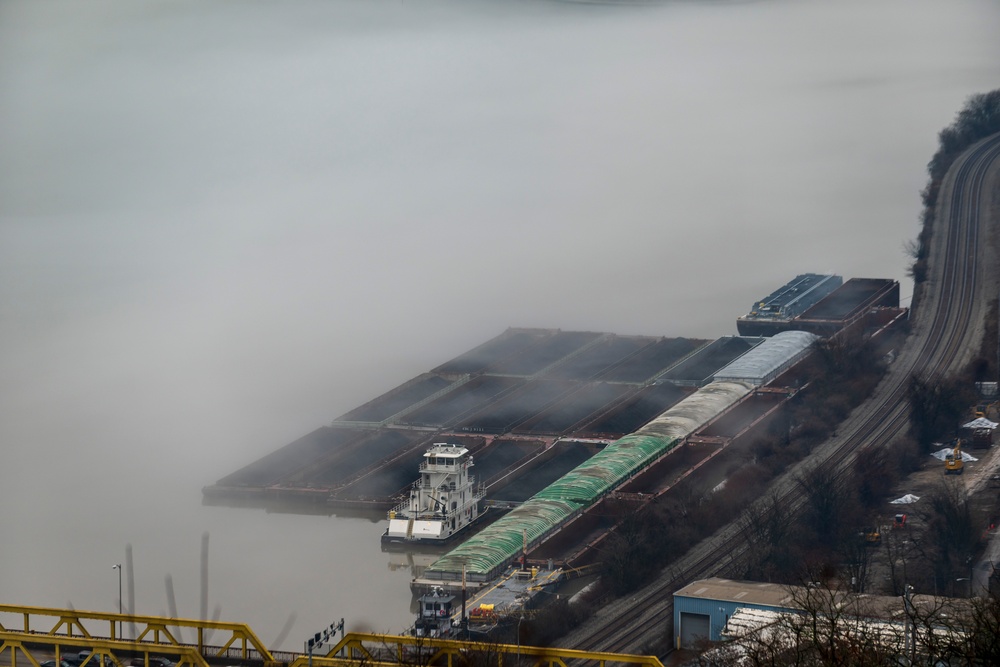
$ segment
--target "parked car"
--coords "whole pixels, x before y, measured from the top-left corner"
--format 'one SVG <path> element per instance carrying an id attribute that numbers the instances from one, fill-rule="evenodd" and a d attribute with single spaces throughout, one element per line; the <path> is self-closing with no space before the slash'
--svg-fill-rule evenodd
<path id="1" fill-rule="evenodd" d="M 73 667 L 78 667 L 86 661 L 90 659 L 87 663 L 87 667 L 114 667 L 114 661 L 109 657 L 97 655 L 92 656 L 91 651 L 85 650 L 75 654 L 66 654 L 61 657 Z"/>
<path id="2" fill-rule="evenodd" d="M 150 656 L 148 665 L 151 667 L 174 667 L 175 663 L 165 657 L 156 657 Z M 144 657 L 137 657 L 130 660 L 128 664 L 131 667 L 146 667 L 146 662 Z"/>

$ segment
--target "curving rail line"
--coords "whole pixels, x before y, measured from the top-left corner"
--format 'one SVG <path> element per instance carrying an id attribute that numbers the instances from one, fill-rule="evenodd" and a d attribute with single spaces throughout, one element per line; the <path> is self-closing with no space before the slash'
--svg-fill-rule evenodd
<path id="1" fill-rule="evenodd" d="M 984 297 L 981 273 L 996 269 L 986 262 L 986 249 L 981 243 L 990 212 L 982 203 L 989 191 L 987 180 L 991 168 L 1000 158 L 1000 135 L 994 135 L 971 148 L 953 166 L 943 184 L 934 233 L 930 243 L 928 277 L 918 312 L 912 313 L 913 329 L 907 343 L 868 402 L 856 409 L 840 428 L 838 435 L 817 449 L 808 461 L 800 463 L 774 483 L 774 489 L 783 503 L 794 511 L 804 500 L 795 480 L 807 466 L 829 465 L 840 475 L 849 469 L 855 451 L 864 446 L 885 446 L 908 427 L 907 386 L 912 375 L 946 374 L 962 368 L 978 345 L 978 326 L 983 317 Z M 733 522 L 702 543 L 649 586 L 626 599 L 613 603 L 562 642 L 583 650 L 634 651 L 662 637 L 673 620 L 672 592 L 694 580 L 715 576 L 740 557 L 744 549 L 738 528 Z"/>

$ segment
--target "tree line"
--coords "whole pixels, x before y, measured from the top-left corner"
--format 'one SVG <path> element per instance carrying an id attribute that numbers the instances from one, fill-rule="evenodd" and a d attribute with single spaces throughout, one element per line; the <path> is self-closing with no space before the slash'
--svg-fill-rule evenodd
<path id="1" fill-rule="evenodd" d="M 915 287 L 912 306 L 917 307 L 921 284 L 926 278 L 928 245 L 934 221 L 935 211 L 943 179 L 953 163 L 965 150 L 980 140 L 1000 131 L 1000 88 L 986 93 L 975 94 L 969 97 L 951 125 L 941 130 L 938 137 L 940 146 L 928 164 L 929 181 L 921 193 L 923 203 L 922 226 L 916 242 L 909 245 L 907 249 L 913 260 L 909 268 L 909 275 L 914 279 Z"/>

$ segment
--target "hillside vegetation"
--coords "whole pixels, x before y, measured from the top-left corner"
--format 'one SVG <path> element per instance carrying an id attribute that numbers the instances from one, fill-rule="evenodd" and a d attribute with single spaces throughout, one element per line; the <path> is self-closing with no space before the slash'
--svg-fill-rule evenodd
<path id="1" fill-rule="evenodd" d="M 961 153 L 980 140 L 1000 131 L 1000 89 L 970 96 L 952 124 L 939 132 L 939 148 L 928 164 L 929 182 L 921 193 L 924 206 L 922 217 L 922 227 L 917 241 L 910 248 L 913 259 L 909 272 L 915 283 L 912 307 L 916 309 L 922 281 L 926 279 L 928 243 L 934 221 L 935 211 L 942 182 L 946 173 Z"/>

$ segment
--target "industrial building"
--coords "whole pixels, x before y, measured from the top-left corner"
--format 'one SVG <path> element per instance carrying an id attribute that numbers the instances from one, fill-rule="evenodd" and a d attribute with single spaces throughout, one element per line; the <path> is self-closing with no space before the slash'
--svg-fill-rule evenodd
<path id="1" fill-rule="evenodd" d="M 863 594 L 827 588 L 817 583 L 800 586 L 711 578 L 693 582 L 673 594 L 674 640 L 676 649 L 704 649 L 711 643 L 724 642 L 703 656 L 706 663 L 734 664 L 732 658 L 746 655 L 756 635 L 769 642 L 772 658 L 780 659 L 781 651 L 793 651 L 796 641 L 827 641 L 836 636 L 845 641 L 850 639 L 879 644 L 887 654 L 911 658 L 924 652 L 927 647 L 944 647 L 943 638 L 959 642 L 965 630 L 964 625 L 972 620 L 970 600 L 921 595 L 889 596 Z"/>
<path id="2" fill-rule="evenodd" d="M 717 642 L 722 640 L 727 623 L 741 609 L 750 609 L 783 612 L 791 612 L 797 610 L 792 592 L 788 586 L 778 584 L 729 580 L 721 577 L 695 581 L 673 594 L 675 648 L 691 648 L 705 641 Z"/>

